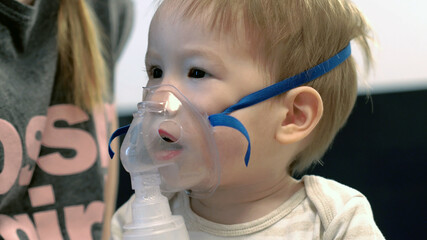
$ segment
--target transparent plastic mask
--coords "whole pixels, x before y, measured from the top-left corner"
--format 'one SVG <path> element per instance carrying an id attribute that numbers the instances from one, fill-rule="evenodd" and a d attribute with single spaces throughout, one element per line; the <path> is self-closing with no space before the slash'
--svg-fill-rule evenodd
<path id="1" fill-rule="evenodd" d="M 135 114 L 127 134 L 122 144 L 121 155 L 123 166 L 131 174 L 136 174 L 158 170 L 161 177 L 161 191 L 170 192 L 185 190 L 193 197 L 206 197 L 218 187 L 220 173 L 218 155 L 213 135 L 213 129 L 208 120 L 206 114 L 200 113 L 173 85 L 160 85 L 144 88 L 143 102 L 138 103 L 138 110 Z"/>

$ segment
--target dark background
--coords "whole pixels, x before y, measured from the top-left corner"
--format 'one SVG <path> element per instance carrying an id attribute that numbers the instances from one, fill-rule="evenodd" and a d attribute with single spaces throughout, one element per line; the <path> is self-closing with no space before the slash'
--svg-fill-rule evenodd
<path id="1" fill-rule="evenodd" d="M 427 227 L 426 195 L 426 188 L 427 178 L 425 174 L 427 167 L 427 90 L 417 90 L 419 91 L 373 94 L 370 101 L 364 96 L 359 96 L 352 114 L 346 125 L 338 134 L 331 149 L 327 152 L 323 159 L 323 166 L 319 165 L 311 169 L 306 173 L 319 175 L 335 180 L 358 190 L 364 194 L 370 202 L 377 225 L 387 239 L 422 239 L 426 235 L 424 227 Z M 121 168 L 117 206 L 122 205 L 132 193 L 129 176 L 122 166 Z M 132 116 L 122 116 L 119 121 L 121 126 L 131 123 Z"/>

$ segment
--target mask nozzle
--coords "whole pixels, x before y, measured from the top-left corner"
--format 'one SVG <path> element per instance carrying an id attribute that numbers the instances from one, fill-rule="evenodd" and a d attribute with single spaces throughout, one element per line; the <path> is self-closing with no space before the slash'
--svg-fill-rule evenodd
<path id="1" fill-rule="evenodd" d="M 123 239 L 128 240 L 139 239 L 162 240 L 182 239 L 185 240 L 189 239 L 187 231 L 182 217 L 172 215 L 169 206 L 168 199 L 162 195 L 159 186 L 161 182 L 159 173 L 156 170 L 143 173 L 131 173 L 132 188 L 135 190 L 135 198 L 131 205 L 132 211 L 132 223 L 124 226 L 124 234 Z"/>

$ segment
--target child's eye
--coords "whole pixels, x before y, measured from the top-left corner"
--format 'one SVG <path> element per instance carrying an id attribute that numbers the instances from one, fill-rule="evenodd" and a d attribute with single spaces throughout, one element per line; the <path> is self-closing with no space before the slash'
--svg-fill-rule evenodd
<path id="1" fill-rule="evenodd" d="M 190 69 L 190 70 L 188 74 L 188 77 L 193 78 L 201 78 L 205 77 L 206 73 L 205 71 L 199 69 L 194 68 Z"/>
<path id="2" fill-rule="evenodd" d="M 163 74 L 163 72 L 160 68 L 156 67 L 152 67 L 150 70 L 150 71 L 149 75 L 150 74 L 152 78 L 161 78 Z"/>

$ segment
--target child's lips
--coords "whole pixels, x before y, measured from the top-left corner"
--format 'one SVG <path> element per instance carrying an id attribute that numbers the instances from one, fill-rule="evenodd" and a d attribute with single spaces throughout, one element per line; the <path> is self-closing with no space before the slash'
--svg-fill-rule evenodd
<path id="1" fill-rule="evenodd" d="M 158 132 L 160 136 L 166 143 L 167 148 L 157 152 L 156 155 L 156 159 L 161 161 L 165 161 L 170 160 L 174 158 L 179 155 L 182 151 L 182 147 L 181 145 L 176 143 L 178 140 L 178 138 L 172 134 L 163 129 L 159 129 Z"/>
<path id="2" fill-rule="evenodd" d="M 178 149 L 180 150 L 167 150 L 161 151 L 156 153 L 156 159 L 161 161 L 165 161 L 170 160 L 174 158 L 179 155 L 182 151 L 182 149 Z"/>
<path id="3" fill-rule="evenodd" d="M 159 129 L 158 132 L 160 136 L 164 141 L 172 143 L 177 141 L 178 139 L 178 138 L 166 131 L 162 129 Z"/>

